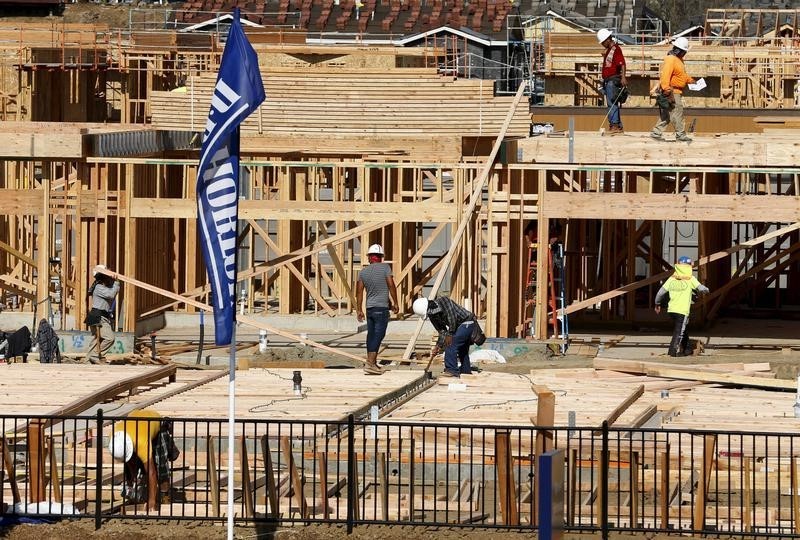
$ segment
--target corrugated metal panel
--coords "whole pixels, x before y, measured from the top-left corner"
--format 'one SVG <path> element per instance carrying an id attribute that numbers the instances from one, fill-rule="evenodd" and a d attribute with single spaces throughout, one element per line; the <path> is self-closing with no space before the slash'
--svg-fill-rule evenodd
<path id="1" fill-rule="evenodd" d="M 119 157 L 142 156 L 158 154 L 168 151 L 199 149 L 201 142 L 201 133 L 192 131 L 172 130 L 154 130 L 150 131 L 131 131 L 85 135 L 90 156 L 97 157 Z"/>

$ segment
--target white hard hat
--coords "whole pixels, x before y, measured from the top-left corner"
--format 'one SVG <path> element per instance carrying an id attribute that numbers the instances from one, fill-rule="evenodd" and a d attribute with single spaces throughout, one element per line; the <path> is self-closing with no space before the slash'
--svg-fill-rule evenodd
<path id="1" fill-rule="evenodd" d="M 379 244 L 372 244 L 368 249 L 367 254 L 370 255 L 377 255 L 384 256 L 384 251 L 381 245 Z"/>
<path id="2" fill-rule="evenodd" d="M 115 460 L 126 462 L 130 460 L 133 454 L 133 442 L 130 436 L 124 431 L 117 431 L 114 434 L 108 446 L 110 453 Z"/>
<path id="3" fill-rule="evenodd" d="M 424 319 L 427 317 L 427 312 L 429 300 L 425 298 L 418 298 L 413 302 L 412 307 L 413 312 L 417 315 Z"/>
<path id="4" fill-rule="evenodd" d="M 597 32 L 597 39 L 599 43 L 603 43 L 605 41 L 613 35 L 611 30 L 605 28 L 601 29 Z"/>
<path id="5" fill-rule="evenodd" d="M 681 36 L 677 38 L 673 41 L 673 46 L 688 53 L 689 47 L 689 42 L 687 38 Z"/>
<path id="6" fill-rule="evenodd" d="M 93 270 L 93 278 L 94 276 L 95 278 L 99 271 L 106 270 L 106 266 L 101 264 L 97 265 L 96 265 Z"/>

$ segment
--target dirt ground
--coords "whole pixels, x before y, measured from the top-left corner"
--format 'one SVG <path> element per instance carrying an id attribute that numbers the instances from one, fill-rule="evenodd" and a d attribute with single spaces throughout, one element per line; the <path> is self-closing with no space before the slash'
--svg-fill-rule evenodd
<path id="1" fill-rule="evenodd" d="M 74 539 L 109 540 L 155 540 L 180 539 L 195 540 L 206 539 L 213 540 L 226 538 L 225 524 L 200 524 L 189 522 L 182 524 L 160 522 L 124 521 L 120 520 L 105 522 L 99 531 L 95 531 L 93 520 L 80 520 L 47 525 L 21 525 L 9 530 L 0 532 L 0 537 L 12 540 Z M 236 539 L 321 540 L 343 539 L 358 540 L 408 540 L 434 537 L 449 540 L 498 540 L 533 536 L 530 531 L 496 531 L 477 529 L 454 529 L 427 527 L 385 526 L 364 526 L 355 528 L 352 535 L 348 536 L 343 526 L 310 525 L 275 529 L 268 526 L 252 527 L 236 527 L 235 534 Z M 610 538 L 616 540 L 630 539 L 665 540 L 676 536 L 650 533 L 611 533 Z M 564 534 L 564 540 L 587 540 L 601 537 L 598 533 Z M 729 537 L 716 537 L 723 540 Z"/>

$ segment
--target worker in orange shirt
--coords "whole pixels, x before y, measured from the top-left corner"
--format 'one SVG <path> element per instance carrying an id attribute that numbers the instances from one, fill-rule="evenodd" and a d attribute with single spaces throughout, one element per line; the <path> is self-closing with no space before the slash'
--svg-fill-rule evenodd
<path id="1" fill-rule="evenodd" d="M 673 46 L 665 58 L 660 69 L 660 81 L 654 92 L 659 108 L 659 121 L 653 128 L 650 135 L 653 139 L 663 140 L 663 132 L 671 121 L 676 133 L 676 140 L 687 142 L 693 140 L 685 133 L 685 125 L 682 96 L 684 90 L 688 84 L 696 81 L 686 73 L 683 59 L 689 48 L 688 40 L 684 37 L 678 37 L 673 42 Z"/>

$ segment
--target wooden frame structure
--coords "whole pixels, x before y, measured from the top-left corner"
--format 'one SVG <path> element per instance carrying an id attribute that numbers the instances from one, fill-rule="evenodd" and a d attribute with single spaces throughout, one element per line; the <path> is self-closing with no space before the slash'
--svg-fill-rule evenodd
<path id="1" fill-rule="evenodd" d="M 247 313 L 316 314 L 331 317 L 353 311 L 353 284 L 369 243 L 383 243 L 406 308 L 443 273 L 441 291 L 469 304 L 485 321 L 489 336 L 529 335 L 522 324 L 527 254 L 521 238 L 528 221 L 538 218 L 541 231 L 552 219 L 562 222 L 566 247 L 568 312 L 636 322 L 653 295 L 651 280 L 646 295 L 626 294 L 671 266 L 662 241 L 666 223 L 691 222 L 700 231 L 690 248 L 699 260 L 712 259 L 699 273 L 718 294 L 707 312 L 713 316 L 746 297 L 751 306 L 774 308 L 798 303 L 797 231 L 785 228 L 799 221 L 797 151 L 793 137 L 775 134 L 730 138 L 702 138 L 687 146 L 654 145 L 646 138 L 626 138 L 623 145 L 592 134 L 527 139 L 527 112 L 477 80 L 454 80 L 423 67 L 432 51 L 380 50 L 261 43 L 258 48 L 272 99 L 244 125 L 240 251 L 243 307 Z M 183 48 L 178 40 L 135 35 L 123 48 L 106 47 L 107 62 L 76 67 L 80 87 L 105 68 L 107 87 L 117 90 L 122 119 L 146 124 L 5 123 L 0 182 L 5 207 L 0 222 L 0 285 L 6 307 L 31 311 L 45 302 L 62 316 L 65 328 L 81 325 L 91 266 L 102 263 L 128 277 L 200 302 L 207 293 L 196 237 L 195 184 L 196 150 L 147 144 L 143 141 L 197 131 L 207 109 L 219 49 L 212 43 L 200 48 Z M 124 329 L 135 330 L 138 321 L 165 310 L 197 308 L 126 283 L 121 299 L 119 318 Z M 22 95 L 30 82 L 45 83 L 53 65 L 18 63 Z M 472 198 L 494 140 L 505 132 L 478 201 Z M 772 59 L 771 49 L 750 47 L 752 53 Z M 533 334 L 547 338 L 542 316 Z M 64 32 L 52 39 L 67 51 Z M 287 61 L 305 65 L 287 71 Z M 62 303 L 54 303 L 58 283 Z M 93 40 L 87 51 L 103 48 Z"/>

